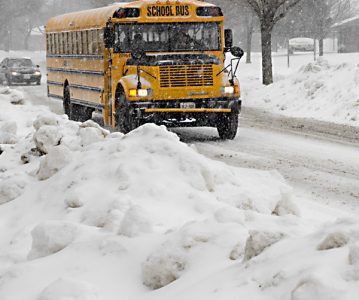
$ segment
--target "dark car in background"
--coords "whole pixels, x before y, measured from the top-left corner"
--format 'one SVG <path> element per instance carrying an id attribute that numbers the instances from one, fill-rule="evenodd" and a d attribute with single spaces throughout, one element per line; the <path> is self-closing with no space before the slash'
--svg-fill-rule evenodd
<path id="1" fill-rule="evenodd" d="M 5 58 L 0 64 L 0 78 L 4 81 L 9 85 L 17 83 L 18 84 L 22 83 L 27 84 L 35 83 L 40 86 L 41 82 L 41 73 L 38 65 L 35 65 L 30 58 Z"/>

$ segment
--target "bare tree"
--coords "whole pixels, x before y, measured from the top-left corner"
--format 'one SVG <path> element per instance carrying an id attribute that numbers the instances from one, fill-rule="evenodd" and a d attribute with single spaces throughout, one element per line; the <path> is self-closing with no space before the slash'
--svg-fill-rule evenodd
<path id="1" fill-rule="evenodd" d="M 246 32 L 246 47 L 245 52 L 246 50 L 246 62 L 247 64 L 251 63 L 252 42 L 253 33 L 254 33 L 255 26 L 257 26 L 257 21 L 258 19 L 252 8 L 245 2 L 243 8 L 244 17 L 244 21 Z"/>
<path id="2" fill-rule="evenodd" d="M 247 2 L 252 8 L 258 17 L 259 18 L 261 34 L 262 52 L 262 62 L 263 84 L 268 85 L 273 83 L 272 56 L 271 48 L 272 46 L 272 32 L 275 24 L 285 16 L 294 6 L 298 4 L 302 0 L 246 0 Z"/>
<path id="3" fill-rule="evenodd" d="M 352 5 L 351 0 L 308 0 L 308 13 L 312 12 L 313 19 L 311 23 L 312 27 L 314 31 L 315 38 L 319 40 L 319 56 L 324 56 L 324 40 L 327 36 L 331 30 L 332 25 L 344 19 L 351 17 L 354 10 Z"/>

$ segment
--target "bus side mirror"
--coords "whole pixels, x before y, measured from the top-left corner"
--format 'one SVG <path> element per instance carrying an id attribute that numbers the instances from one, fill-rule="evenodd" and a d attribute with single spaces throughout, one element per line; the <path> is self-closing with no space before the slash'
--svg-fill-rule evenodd
<path id="1" fill-rule="evenodd" d="M 230 50 L 231 54 L 235 57 L 242 58 L 244 54 L 244 51 L 239 47 L 232 47 Z"/>
<path id="2" fill-rule="evenodd" d="M 224 30 L 225 42 L 225 48 L 229 49 L 232 48 L 233 44 L 233 33 L 231 29 L 226 29 Z"/>

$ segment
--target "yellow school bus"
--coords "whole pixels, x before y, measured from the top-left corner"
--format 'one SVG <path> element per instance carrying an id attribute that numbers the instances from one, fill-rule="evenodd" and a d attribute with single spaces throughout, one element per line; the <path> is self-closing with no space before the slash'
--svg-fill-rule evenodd
<path id="1" fill-rule="evenodd" d="M 239 83 L 235 74 L 239 59 L 243 55 L 243 51 L 237 47 L 232 47 L 232 33 L 230 29 L 224 29 L 224 18 L 220 8 L 212 4 L 194 0 L 144 0 L 112 5 L 107 7 L 71 13 L 51 18 L 46 25 L 47 57 L 47 80 L 48 96 L 62 99 L 64 111 L 72 120 L 83 121 L 91 118 L 94 111 L 102 114 L 104 124 L 126 133 L 143 124 L 149 122 L 171 126 L 208 126 L 217 127 L 219 136 L 224 139 L 232 139 L 236 136 L 241 105 Z M 225 66 L 225 57 L 227 53 L 232 53 L 230 63 Z"/>

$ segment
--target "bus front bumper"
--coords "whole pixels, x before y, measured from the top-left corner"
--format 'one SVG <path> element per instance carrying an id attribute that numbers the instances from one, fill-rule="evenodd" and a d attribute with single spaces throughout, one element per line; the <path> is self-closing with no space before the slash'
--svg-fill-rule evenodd
<path id="1" fill-rule="evenodd" d="M 144 110 L 145 113 L 229 113 L 233 110 L 229 108 L 222 108 L 224 109 L 218 108 L 170 108 L 149 108 Z"/>
<path id="2" fill-rule="evenodd" d="M 216 123 L 219 116 L 223 114 L 235 113 L 239 114 L 241 110 L 241 100 L 234 98 L 226 99 L 221 98 L 217 99 L 208 99 L 200 101 L 192 101 L 188 100 L 184 101 L 179 100 L 166 102 L 162 101 L 151 102 L 146 104 L 144 103 L 138 103 L 137 109 L 138 117 L 144 121 L 157 123 L 158 124 L 175 125 L 182 124 L 181 126 L 206 126 L 215 126 Z M 191 103 L 195 107 L 186 107 Z"/>

